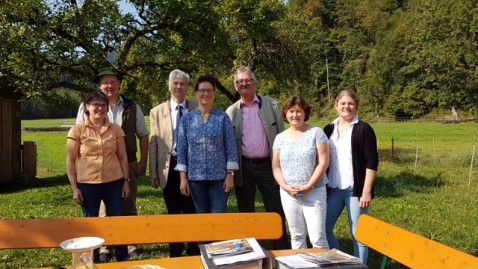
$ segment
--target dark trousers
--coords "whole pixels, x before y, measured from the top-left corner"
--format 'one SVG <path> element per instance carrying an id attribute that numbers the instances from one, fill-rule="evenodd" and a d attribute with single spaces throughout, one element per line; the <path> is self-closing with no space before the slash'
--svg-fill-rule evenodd
<path id="1" fill-rule="evenodd" d="M 197 213 L 191 196 L 185 196 L 181 194 L 180 189 L 180 179 L 179 172 L 175 171 L 174 168 L 177 164 L 177 161 L 175 157 L 171 157 L 170 164 L 169 173 L 166 186 L 163 190 L 163 194 L 167 209 L 169 214 L 186 214 Z M 185 247 L 183 243 L 169 243 L 169 257 L 178 257 L 182 256 L 183 251 Z M 198 244 L 195 242 L 188 242 L 186 252 L 188 256 L 200 255 Z"/>
<path id="2" fill-rule="evenodd" d="M 265 160 L 255 161 L 248 159 L 242 158 L 242 173 L 243 185 L 239 187 L 235 187 L 236 196 L 239 212 L 255 212 L 255 201 L 256 185 L 261 193 L 264 205 L 267 212 L 276 212 L 281 216 L 283 223 L 283 234 L 281 238 L 272 242 L 274 249 L 290 249 L 290 245 L 286 229 L 284 212 L 282 207 L 280 195 L 280 188 L 273 177 L 271 159 Z"/>
<path id="3" fill-rule="evenodd" d="M 112 182 L 97 184 L 85 184 L 79 183 L 78 186 L 83 195 L 84 201 L 82 208 L 85 217 L 99 217 L 99 212 L 100 204 L 103 199 L 105 205 L 108 209 L 106 216 L 122 216 L 124 203 L 122 196 L 122 193 L 124 182 L 123 178 Z M 128 251 L 126 246 L 114 246 L 117 261 L 125 261 L 128 257 Z M 99 262 L 99 252 L 96 248 L 94 252 L 94 258 L 95 262 Z"/>

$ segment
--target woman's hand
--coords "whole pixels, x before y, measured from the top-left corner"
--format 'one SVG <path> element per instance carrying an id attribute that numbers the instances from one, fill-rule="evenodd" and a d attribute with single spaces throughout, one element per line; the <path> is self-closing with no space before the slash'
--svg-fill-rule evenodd
<path id="1" fill-rule="evenodd" d="M 125 180 L 124 182 L 122 194 L 122 197 L 125 201 L 130 195 L 130 190 L 129 181 Z"/>
<path id="2" fill-rule="evenodd" d="M 307 184 L 306 185 L 302 185 L 300 186 L 294 187 L 298 192 L 299 193 L 305 194 L 314 188 L 311 185 Z"/>
<path id="3" fill-rule="evenodd" d="M 311 185 L 307 184 L 306 185 L 296 186 L 291 186 L 287 185 L 282 188 L 289 193 L 294 197 L 301 197 L 314 188 Z"/>
<path id="4" fill-rule="evenodd" d="M 361 198 L 360 196 L 359 204 L 360 208 L 370 208 L 372 204 L 372 202 L 371 193 L 369 193 L 363 192 Z"/>
<path id="5" fill-rule="evenodd" d="M 186 196 L 190 196 L 190 188 L 187 175 L 185 172 L 180 172 L 180 188 L 181 194 Z"/>
<path id="6" fill-rule="evenodd" d="M 297 195 L 298 195 L 300 191 L 299 191 L 298 187 L 295 186 L 285 185 L 281 187 L 283 188 L 282 189 L 289 193 L 291 195 L 295 197 L 297 197 Z"/>
<path id="7" fill-rule="evenodd" d="M 234 175 L 228 174 L 227 175 L 224 182 L 223 187 L 224 191 L 228 193 L 231 192 L 234 187 L 234 183 L 233 176 Z"/>
<path id="8" fill-rule="evenodd" d="M 77 188 L 78 189 L 73 189 L 73 198 L 75 202 L 76 203 L 82 205 L 83 205 L 84 200 L 83 197 L 81 190 Z"/>

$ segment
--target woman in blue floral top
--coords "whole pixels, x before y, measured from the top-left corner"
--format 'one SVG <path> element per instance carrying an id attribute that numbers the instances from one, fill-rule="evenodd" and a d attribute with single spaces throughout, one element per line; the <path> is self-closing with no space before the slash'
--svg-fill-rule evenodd
<path id="1" fill-rule="evenodd" d="M 187 196 L 191 195 L 195 204 L 197 213 L 226 213 L 229 195 L 234 186 L 233 177 L 234 171 L 238 169 L 238 156 L 233 127 L 227 114 L 213 107 L 215 96 L 215 87 L 216 79 L 212 76 L 205 75 L 198 78 L 195 87 L 198 108 L 188 113 L 182 117 L 179 127 L 177 153 L 178 159 L 176 168 L 180 173 L 181 180 L 180 187 L 181 193 Z"/>
<path id="2" fill-rule="evenodd" d="M 329 162 L 329 150 L 328 139 L 322 129 L 307 124 L 311 111 L 310 105 L 301 97 L 293 96 L 286 101 L 282 111 L 283 120 L 290 124 L 290 128 L 277 135 L 273 145 L 273 160 L 272 164 L 274 177 L 281 188 L 280 193 L 281 199 L 291 236 L 291 244 L 293 249 L 307 248 L 306 238 L 308 234 L 311 243 L 314 248 L 329 248 L 325 230 L 327 200 L 326 187 L 327 179 L 326 172 Z"/>

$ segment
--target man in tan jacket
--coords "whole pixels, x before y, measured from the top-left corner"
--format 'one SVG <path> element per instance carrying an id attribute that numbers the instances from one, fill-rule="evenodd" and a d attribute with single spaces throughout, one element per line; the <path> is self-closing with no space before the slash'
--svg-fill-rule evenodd
<path id="1" fill-rule="evenodd" d="M 150 124 L 151 132 L 149 148 L 150 174 L 152 187 L 156 188 L 160 187 L 163 191 L 164 200 L 169 214 L 177 214 L 196 213 L 195 207 L 191 196 L 185 196 L 180 193 L 180 179 L 179 172 L 174 170 L 177 163 L 176 145 L 177 141 L 177 129 L 179 121 L 182 115 L 198 107 L 197 101 L 187 100 L 186 96 L 190 81 L 189 75 L 180 70 L 173 70 L 169 76 L 169 90 L 171 94 L 171 99 L 151 109 L 150 114 Z M 171 243 L 169 246 L 169 257 L 181 257 L 185 247 L 183 243 Z M 200 254 L 197 243 L 189 243 L 186 251 L 187 255 L 191 256 Z"/>

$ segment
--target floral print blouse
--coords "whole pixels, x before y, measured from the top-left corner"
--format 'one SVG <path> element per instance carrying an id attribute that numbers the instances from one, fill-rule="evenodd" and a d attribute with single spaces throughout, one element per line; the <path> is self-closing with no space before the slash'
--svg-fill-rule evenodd
<path id="1" fill-rule="evenodd" d="M 204 123 L 200 110 L 196 109 L 184 115 L 181 119 L 179 129 L 177 151 L 177 163 L 176 170 L 182 172 L 187 172 L 189 180 L 221 180 L 225 179 L 228 170 L 238 170 L 238 155 L 235 140 L 234 131 L 230 119 L 226 113 L 214 108 L 211 112 L 209 117 L 206 123 Z"/>

